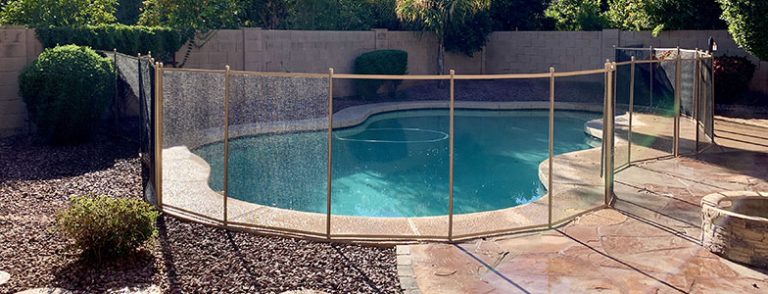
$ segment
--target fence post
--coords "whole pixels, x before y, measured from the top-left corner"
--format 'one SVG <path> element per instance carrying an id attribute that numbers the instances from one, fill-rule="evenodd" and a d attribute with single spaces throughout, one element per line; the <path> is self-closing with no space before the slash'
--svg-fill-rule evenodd
<path id="1" fill-rule="evenodd" d="M 157 204 L 161 212 L 163 210 L 162 189 L 162 156 L 163 134 L 163 88 L 162 90 L 163 82 L 163 64 L 157 61 L 155 69 L 155 84 L 156 82 L 155 91 L 155 106 L 154 104 L 155 112 L 155 144 L 154 148 L 155 158 L 155 191 Z"/>
<path id="2" fill-rule="evenodd" d="M 716 78 L 715 73 L 715 59 L 714 52 L 711 52 L 710 55 L 711 64 L 710 69 L 710 98 L 708 102 L 711 106 L 709 110 L 708 116 L 709 116 L 710 129 L 712 133 L 711 140 L 711 144 L 716 146 L 717 145 L 715 141 L 716 137 L 715 128 L 715 110 L 716 112 L 715 81 Z"/>
<path id="3" fill-rule="evenodd" d="M 681 87 L 681 52 L 679 46 L 676 49 L 677 53 L 675 69 L 674 97 L 674 128 L 673 132 L 674 136 L 673 145 L 673 153 L 674 157 L 679 157 L 680 151 L 680 127 Z"/>
<path id="4" fill-rule="evenodd" d="M 140 158 L 142 161 L 142 165 L 145 158 L 143 158 L 144 152 L 144 145 L 145 140 L 144 135 L 144 118 L 145 102 L 146 98 L 144 94 L 144 78 L 142 72 L 143 72 L 141 60 L 141 53 L 137 53 L 137 63 L 138 69 L 137 74 L 139 86 L 139 91 L 138 95 L 139 99 L 139 121 L 142 126 L 138 128 L 139 132 L 139 139 L 140 145 L 139 150 Z"/>
<path id="5" fill-rule="evenodd" d="M 223 195 L 223 222 L 226 227 L 228 221 L 228 187 L 229 171 L 228 167 L 229 161 L 229 122 L 230 78 L 230 66 L 226 64 L 225 68 L 224 91 L 224 145 L 223 180 L 224 180 L 223 187 L 224 188 Z"/>
<path id="6" fill-rule="evenodd" d="M 656 63 L 649 63 L 649 89 L 650 87 L 649 96 L 649 107 L 653 108 L 653 88 L 654 78 L 653 69 Z M 650 46 L 649 60 L 654 60 L 655 54 L 655 52 L 653 46 Z"/>
<path id="7" fill-rule="evenodd" d="M 633 121 L 634 104 L 635 84 L 635 66 L 636 68 L 635 60 L 635 56 L 632 56 L 630 62 L 630 76 L 629 99 L 629 109 L 628 135 L 627 165 L 631 164 L 632 135 Z"/>
<path id="8" fill-rule="evenodd" d="M 326 221 L 326 238 L 331 239 L 331 208 L 332 180 L 332 150 L 333 112 L 333 81 L 334 69 L 329 67 L 328 74 L 328 124 L 327 143 L 328 147 L 327 162 L 327 193 L 326 206 L 327 210 Z"/>
<path id="9" fill-rule="evenodd" d="M 699 50 L 700 49 L 696 48 L 694 54 L 694 64 L 693 87 L 693 101 L 694 105 L 693 109 L 695 130 L 695 154 L 698 154 L 700 149 L 699 142 L 699 134 L 700 136 L 699 127 L 700 115 L 699 111 L 700 105 L 700 95 L 699 91 L 700 83 L 699 76 L 700 78 L 700 67 Z"/>
<path id="10" fill-rule="evenodd" d="M 453 217 L 454 209 L 453 205 L 454 171 L 454 117 L 455 95 L 455 70 L 451 69 L 450 74 L 449 93 L 450 97 L 449 106 L 449 209 L 448 218 L 449 216 L 448 225 L 448 240 L 452 242 L 453 236 Z"/>
<path id="11" fill-rule="evenodd" d="M 605 174 L 604 181 L 604 202 L 605 206 L 609 206 L 612 193 L 613 165 L 613 124 L 614 120 L 613 113 L 613 72 L 615 69 L 615 63 L 611 63 L 607 62 L 605 65 L 606 77 L 605 109 L 604 116 L 603 135 L 604 167 L 603 173 Z"/>
<path id="12" fill-rule="evenodd" d="M 116 47 L 113 50 L 113 68 L 114 78 L 113 95 L 113 99 L 111 107 L 112 114 L 113 116 L 112 120 L 115 126 L 119 124 L 119 115 L 120 107 L 118 107 L 119 100 L 118 93 L 119 73 L 117 59 L 118 57 L 117 52 L 118 54 Z"/>
<path id="13" fill-rule="evenodd" d="M 548 227 L 552 229 L 553 221 L 553 194 L 554 190 L 553 183 L 553 169 L 554 161 L 553 163 L 554 131 L 555 92 L 555 68 L 550 66 L 549 71 L 550 75 L 549 80 L 549 109 L 548 148 L 548 199 Z"/>

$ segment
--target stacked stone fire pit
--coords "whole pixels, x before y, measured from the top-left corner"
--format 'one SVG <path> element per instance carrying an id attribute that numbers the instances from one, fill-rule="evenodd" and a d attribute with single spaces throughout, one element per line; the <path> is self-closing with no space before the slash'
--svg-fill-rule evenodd
<path id="1" fill-rule="evenodd" d="M 768 268 L 768 192 L 755 192 L 733 191 L 712 194 L 705 196 L 702 200 L 703 245 L 711 251 L 725 258 L 738 262 L 762 268 Z"/>

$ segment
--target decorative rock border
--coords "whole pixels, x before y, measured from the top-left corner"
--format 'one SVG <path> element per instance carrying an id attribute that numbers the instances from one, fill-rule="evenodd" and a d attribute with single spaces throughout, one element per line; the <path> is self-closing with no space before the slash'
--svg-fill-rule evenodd
<path id="1" fill-rule="evenodd" d="M 768 218 L 754 215 L 757 211 L 764 211 L 768 206 L 768 193 L 764 192 L 736 191 L 731 191 L 707 195 L 702 200 L 702 217 L 703 245 L 712 252 L 730 260 L 758 267 L 768 268 Z"/>

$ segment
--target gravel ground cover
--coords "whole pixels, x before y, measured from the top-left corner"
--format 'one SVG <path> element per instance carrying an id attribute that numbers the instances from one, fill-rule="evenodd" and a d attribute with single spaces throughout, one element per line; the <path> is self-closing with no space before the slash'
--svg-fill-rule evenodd
<path id="1" fill-rule="evenodd" d="M 55 212 L 66 206 L 69 195 L 107 194 L 119 197 L 141 197 L 140 163 L 136 155 L 137 144 L 129 139 L 111 134 L 100 134 L 90 143 L 78 146 L 60 147 L 47 146 L 27 137 L 15 137 L 0 140 L 0 270 L 11 274 L 10 280 L 0 286 L 0 293 L 11 293 L 37 287 L 58 287 L 82 293 L 97 293 L 114 289 L 159 287 L 165 293 L 278 293 L 291 290 L 311 289 L 334 293 L 399 293 L 394 248 L 373 247 L 315 242 L 297 239 L 260 236 L 250 233 L 234 232 L 181 221 L 174 218 L 161 216 L 158 221 L 159 237 L 140 252 L 124 259 L 94 264 L 79 260 L 77 250 L 70 248 L 68 241 L 52 232 Z"/>

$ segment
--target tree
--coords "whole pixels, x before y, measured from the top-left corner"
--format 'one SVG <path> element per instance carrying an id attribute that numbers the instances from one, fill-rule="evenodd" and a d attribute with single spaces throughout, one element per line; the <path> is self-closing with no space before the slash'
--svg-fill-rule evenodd
<path id="1" fill-rule="evenodd" d="M 204 0 L 200 1 L 192 0 L 148 0 L 144 2 L 144 10 L 140 17 L 139 24 L 153 26 L 163 25 L 172 27 L 187 32 L 205 32 L 216 29 L 230 29 L 239 28 L 241 24 L 241 18 L 244 14 L 244 9 L 240 0 Z"/>
<path id="2" fill-rule="evenodd" d="M 366 16 L 369 12 L 368 6 L 365 1 L 325 0 L 293 0 L 294 2 L 289 8 L 288 21 L 287 25 L 289 29 L 310 30 L 368 30 L 371 28 Z"/>
<path id="3" fill-rule="evenodd" d="M 609 0 L 609 8 L 604 15 L 612 27 L 627 30 L 653 30 L 654 34 L 664 30 L 701 29 L 721 29 L 726 26 L 719 18 L 722 13 L 715 0 L 660 0 L 656 1 L 640 0 Z"/>
<path id="4" fill-rule="evenodd" d="M 118 22 L 124 24 L 129 25 L 133 25 L 138 22 L 142 6 L 142 0 L 119 0 L 117 8 L 115 15 Z"/>
<path id="5" fill-rule="evenodd" d="M 724 12 L 722 17 L 728 24 L 728 29 L 734 40 L 740 47 L 763 60 L 768 60 L 768 16 L 768 1 L 762 0 L 718 0 L 721 5 Z"/>
<path id="6" fill-rule="evenodd" d="M 608 0 L 608 9 L 605 13 L 605 17 L 611 27 L 623 30 L 635 31 L 652 30 L 655 28 L 655 24 L 651 20 L 649 13 L 651 2 L 647 0 Z"/>
<path id="7" fill-rule="evenodd" d="M 574 31 L 589 31 L 600 30 L 604 28 L 606 22 L 601 12 L 601 0 L 554 0 L 545 12 L 546 17 L 553 19 L 557 30 Z"/>
<path id="8" fill-rule="evenodd" d="M 491 3 L 491 8 L 490 10 L 493 23 L 493 30 L 502 31 L 529 30 L 544 30 L 553 28 L 554 25 L 551 20 L 545 17 L 544 12 L 548 6 L 550 0 L 493 0 Z"/>
<path id="9" fill-rule="evenodd" d="M 281 27 L 285 21 L 288 15 L 290 4 L 290 0 L 253 0 L 249 1 L 245 1 L 244 7 L 245 9 L 245 19 L 243 22 L 244 25 L 250 27 L 261 27 L 265 29 L 276 29 Z"/>
<path id="10" fill-rule="evenodd" d="M 481 50 L 487 42 L 488 36 L 492 31 L 492 21 L 489 10 L 481 10 L 470 15 L 462 22 L 450 24 L 446 32 L 445 41 L 445 48 L 447 52 L 462 53 L 471 57 L 476 52 Z"/>
<path id="11" fill-rule="evenodd" d="M 699 29 L 721 29 L 725 28 L 725 24 L 720 18 L 722 11 L 715 0 L 657 0 L 648 5 L 648 13 L 654 26 L 663 26 L 660 28 L 656 28 L 657 31 L 661 29 L 668 30 Z"/>
<path id="12" fill-rule="evenodd" d="M 397 0 L 396 12 L 398 16 L 402 21 L 410 23 L 418 27 L 424 32 L 431 32 L 437 37 L 438 43 L 437 62 L 438 74 L 445 74 L 445 59 L 446 37 L 451 26 L 463 23 L 467 19 L 474 14 L 489 9 L 490 5 L 489 0 Z"/>
<path id="13" fill-rule="evenodd" d="M 117 0 L 10 0 L 2 6 L 2 11 L 0 11 L 0 24 L 7 24 L 26 25 L 32 27 L 63 26 L 73 26 L 94 25 L 112 23 L 116 20 L 114 15 Z"/>

